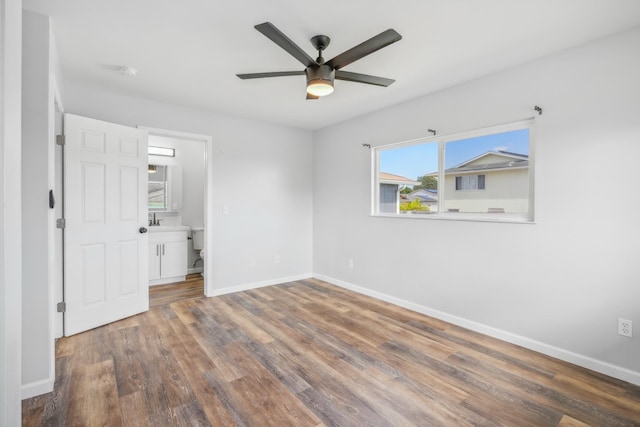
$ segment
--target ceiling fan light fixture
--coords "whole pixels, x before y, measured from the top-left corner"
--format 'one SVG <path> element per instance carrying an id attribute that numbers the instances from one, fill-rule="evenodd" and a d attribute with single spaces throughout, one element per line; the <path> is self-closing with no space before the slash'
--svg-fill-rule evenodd
<path id="1" fill-rule="evenodd" d="M 321 97 L 331 94 L 334 90 L 334 84 L 335 71 L 330 67 L 326 65 L 322 65 L 318 67 L 309 67 L 306 69 L 307 83 L 307 92 L 311 95 Z"/>
<path id="2" fill-rule="evenodd" d="M 308 83 L 307 89 L 307 93 L 318 97 L 325 96 L 330 94 L 334 91 L 334 87 L 330 82 L 326 82 L 321 80 L 317 80 Z"/>

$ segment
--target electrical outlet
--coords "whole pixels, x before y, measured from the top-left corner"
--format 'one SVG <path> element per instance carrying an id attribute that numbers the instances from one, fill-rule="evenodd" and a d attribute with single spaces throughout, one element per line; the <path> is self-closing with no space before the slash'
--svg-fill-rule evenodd
<path id="1" fill-rule="evenodd" d="M 275 264 L 279 264 L 280 262 L 280 255 L 275 255 L 274 258 L 274 262 Z"/>
<path id="2" fill-rule="evenodd" d="M 250 259 L 250 263 L 249 264 L 252 269 L 256 267 L 256 263 L 255 259 L 251 258 L 253 259 Z"/>
<path id="3" fill-rule="evenodd" d="M 632 337 L 632 321 L 627 319 L 618 318 L 618 334 L 624 336 L 628 337 Z"/>
<path id="4" fill-rule="evenodd" d="M 351 269 L 355 268 L 354 267 L 354 263 L 353 259 L 348 259 L 348 267 Z"/>

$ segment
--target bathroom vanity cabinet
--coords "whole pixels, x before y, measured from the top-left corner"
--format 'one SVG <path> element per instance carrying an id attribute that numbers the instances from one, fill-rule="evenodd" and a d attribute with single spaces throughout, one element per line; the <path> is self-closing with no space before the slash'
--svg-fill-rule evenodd
<path id="1" fill-rule="evenodd" d="M 175 231 L 174 227 L 150 227 L 149 240 L 149 285 L 155 285 L 176 282 L 185 280 L 187 272 L 187 246 L 188 229 Z"/>

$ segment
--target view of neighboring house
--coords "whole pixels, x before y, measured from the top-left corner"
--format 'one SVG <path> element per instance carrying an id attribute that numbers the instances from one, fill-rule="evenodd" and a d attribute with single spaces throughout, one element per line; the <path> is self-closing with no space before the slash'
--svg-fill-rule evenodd
<path id="1" fill-rule="evenodd" d="M 444 196 L 443 207 L 445 211 L 468 213 L 515 213 L 519 214 L 528 212 L 529 195 L 529 167 L 528 155 L 513 153 L 505 151 L 490 151 L 445 170 Z"/>
<path id="2" fill-rule="evenodd" d="M 433 213 L 438 211 L 438 194 L 437 190 L 433 189 L 419 189 L 408 193 L 400 195 L 400 203 L 410 203 L 418 200 L 421 206 L 426 206 L 429 208 L 428 212 Z"/>
<path id="3" fill-rule="evenodd" d="M 384 172 L 379 173 L 380 194 L 379 201 L 380 199 L 379 213 L 390 213 L 395 214 L 400 212 L 400 191 L 407 186 L 413 186 L 422 184 L 418 181 L 415 181 L 405 177 Z"/>

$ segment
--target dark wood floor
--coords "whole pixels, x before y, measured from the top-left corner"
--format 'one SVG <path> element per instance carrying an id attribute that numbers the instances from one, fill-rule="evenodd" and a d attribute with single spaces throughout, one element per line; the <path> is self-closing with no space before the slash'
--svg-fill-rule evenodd
<path id="1" fill-rule="evenodd" d="M 149 312 L 57 341 L 56 384 L 52 393 L 23 401 L 24 425 L 71 426 L 235 426 L 496 426 L 640 426 L 640 388 L 416 313 L 315 280 L 305 280 L 212 298 L 193 298 L 153 307 Z"/>

